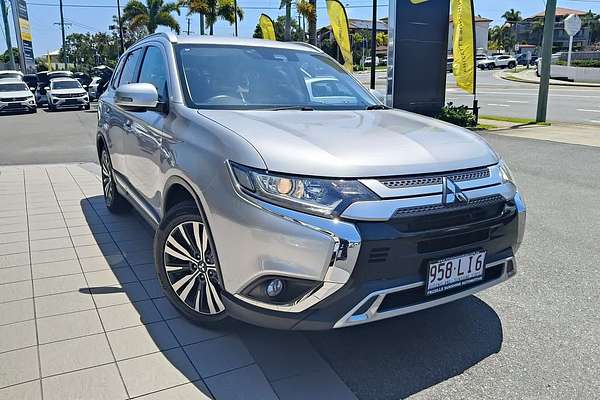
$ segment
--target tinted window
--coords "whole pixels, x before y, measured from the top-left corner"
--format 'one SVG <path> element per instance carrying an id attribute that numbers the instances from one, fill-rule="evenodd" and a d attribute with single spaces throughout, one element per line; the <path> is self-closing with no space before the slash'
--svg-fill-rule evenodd
<path id="1" fill-rule="evenodd" d="M 75 81 L 52 81 L 51 84 L 51 88 L 54 89 L 76 89 L 81 88 L 81 86 L 79 82 L 74 80 Z"/>
<path id="2" fill-rule="evenodd" d="M 358 83 L 336 62 L 327 56 L 310 51 L 261 47 L 220 45 L 179 45 L 177 50 L 183 84 L 192 107 L 201 108 L 234 109 L 264 109 L 284 107 L 310 107 L 316 109 L 363 109 L 376 103 L 363 86 Z M 308 88 L 314 83 L 327 81 L 321 85 L 317 84 L 319 93 L 325 93 L 327 98 L 310 96 Z"/>
<path id="3" fill-rule="evenodd" d="M 152 84 L 156 87 L 160 101 L 165 101 L 167 97 L 167 74 L 164 59 L 161 51 L 159 48 L 151 46 L 147 49 L 140 72 L 140 76 L 138 82 Z"/>
<path id="4" fill-rule="evenodd" d="M 141 54 L 141 48 L 130 53 L 123 67 L 119 81 L 118 86 L 135 82 L 136 78 L 135 74 L 137 65 Z"/>
<path id="5" fill-rule="evenodd" d="M 25 84 L 17 83 L 11 84 L 13 83 L 9 84 L 0 84 L 0 92 L 22 91 L 28 91 L 29 89 Z"/>

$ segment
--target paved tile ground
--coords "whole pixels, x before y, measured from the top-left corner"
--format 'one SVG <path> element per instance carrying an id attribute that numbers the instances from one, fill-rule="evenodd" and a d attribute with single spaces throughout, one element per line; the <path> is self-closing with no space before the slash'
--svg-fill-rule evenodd
<path id="1" fill-rule="evenodd" d="M 155 276 L 152 255 L 152 232 L 135 212 L 117 217 L 105 209 L 95 165 L 67 165 L 0 167 L 0 400 L 59 399 L 220 399 L 352 399 L 356 398 L 303 336 L 297 333 L 266 330 L 234 322 L 218 329 L 208 329 L 190 324 L 164 298 Z"/>

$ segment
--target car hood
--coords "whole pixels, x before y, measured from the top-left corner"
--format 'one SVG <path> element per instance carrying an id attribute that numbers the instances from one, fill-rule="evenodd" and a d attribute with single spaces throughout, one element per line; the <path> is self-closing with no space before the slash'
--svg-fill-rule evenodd
<path id="1" fill-rule="evenodd" d="M 499 161 L 496 153 L 477 135 L 458 127 L 412 113 L 396 110 L 349 111 L 255 111 L 199 110 L 200 114 L 235 132 L 256 148 L 269 170 L 293 174 L 334 177 L 372 177 L 439 172 L 472 168 L 495 164 Z"/>
<path id="2" fill-rule="evenodd" d="M 0 92 L 0 99 L 6 98 L 23 97 L 31 97 L 32 95 L 31 91 L 25 90 L 21 90 L 19 91 Z"/>
<path id="3" fill-rule="evenodd" d="M 75 89 L 54 89 L 50 90 L 50 94 L 86 94 L 86 91 L 82 88 L 77 88 Z"/>

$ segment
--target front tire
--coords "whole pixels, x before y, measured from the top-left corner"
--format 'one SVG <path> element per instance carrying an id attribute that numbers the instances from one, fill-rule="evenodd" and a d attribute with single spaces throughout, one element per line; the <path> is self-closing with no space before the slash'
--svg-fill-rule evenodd
<path id="1" fill-rule="evenodd" d="M 101 173 L 103 190 L 106 207 L 113 213 L 122 213 L 128 211 L 131 207 L 127 200 L 118 192 L 114 176 L 114 172 L 108 151 L 105 147 L 103 147 L 100 159 L 101 165 Z"/>
<path id="2" fill-rule="evenodd" d="M 155 264 L 160 283 L 166 295 L 174 306 L 189 319 L 193 322 L 199 324 L 214 323 L 225 318 L 227 313 L 221 297 L 222 281 L 218 260 L 208 224 L 202 213 L 197 208 L 194 202 L 184 202 L 175 206 L 168 212 L 157 230 L 154 243 Z"/>

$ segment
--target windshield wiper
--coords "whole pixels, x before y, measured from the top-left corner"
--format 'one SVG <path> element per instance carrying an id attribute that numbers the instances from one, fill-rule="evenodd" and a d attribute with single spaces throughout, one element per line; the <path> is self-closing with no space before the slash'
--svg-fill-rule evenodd
<path id="1" fill-rule="evenodd" d="M 314 111 L 315 109 L 311 107 L 307 106 L 283 106 L 285 107 L 281 107 L 271 108 L 268 110 L 275 111 L 295 110 L 304 111 Z"/>
<path id="2" fill-rule="evenodd" d="M 381 110 L 390 109 L 390 107 L 380 104 L 377 104 L 373 105 L 366 107 L 366 110 Z"/>

